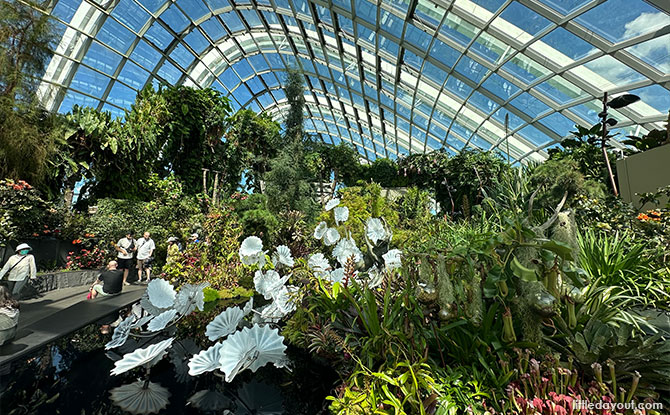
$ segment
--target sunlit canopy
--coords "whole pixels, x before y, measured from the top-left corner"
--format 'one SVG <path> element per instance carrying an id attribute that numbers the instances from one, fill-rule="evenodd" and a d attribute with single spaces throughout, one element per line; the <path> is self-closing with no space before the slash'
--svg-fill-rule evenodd
<path id="1" fill-rule="evenodd" d="M 75 104 L 97 107 L 120 117 L 144 85 L 162 82 L 215 88 L 230 96 L 236 109 L 244 107 L 281 116 L 287 101 L 281 88 L 286 67 L 300 67 L 306 75 L 307 129 L 329 143 L 351 142 L 368 161 L 443 148 L 453 154 L 465 148 L 494 149 L 516 161 L 543 160 L 547 149 L 560 143 L 576 123 L 588 126 L 598 121 L 603 93 L 632 92 L 643 100 L 613 113 L 621 137 L 660 127 L 670 108 L 670 3 L 666 0 L 386 0 L 373 3 L 366 0 L 257 0 L 232 2 L 227 0 L 58 0 L 49 11 L 56 19 L 60 40 L 43 78 L 39 93 L 48 108 L 66 113 Z M 509 140 L 505 140 L 504 116 L 509 115 Z"/>

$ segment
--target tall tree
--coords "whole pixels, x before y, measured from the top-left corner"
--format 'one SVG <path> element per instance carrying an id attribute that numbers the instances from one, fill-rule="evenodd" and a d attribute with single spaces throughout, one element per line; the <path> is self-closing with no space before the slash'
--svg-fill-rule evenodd
<path id="1" fill-rule="evenodd" d="M 304 154 L 304 103 L 304 76 L 295 70 L 289 70 L 284 88 L 289 105 L 287 116 L 285 123 L 284 142 L 278 157 L 271 161 L 270 170 L 266 177 L 267 186 L 266 191 L 268 198 L 269 206 L 277 212 L 292 210 L 298 210 L 310 215 L 314 214 L 316 207 L 313 197 L 313 191 L 309 182 L 312 178 L 306 165 Z"/>
<path id="2" fill-rule="evenodd" d="M 169 116 L 166 129 L 164 133 L 166 145 L 162 150 L 163 166 L 166 172 L 173 172 L 182 182 L 187 193 L 193 194 L 203 190 L 201 178 L 203 168 L 222 171 L 225 167 L 225 146 L 221 139 L 225 130 L 227 118 L 231 110 L 230 101 L 218 91 L 211 89 L 199 89 L 183 86 L 172 86 L 160 90 L 166 100 Z"/>
<path id="3" fill-rule="evenodd" d="M 247 178 L 247 187 L 257 192 L 262 192 L 260 183 L 264 175 L 269 169 L 270 160 L 276 157 L 281 144 L 280 125 L 267 114 L 257 114 L 253 111 L 248 109 L 241 109 L 229 119 L 227 131 L 225 135 L 225 141 L 227 157 L 224 178 L 230 188 L 236 189 L 241 180 L 242 173 L 246 170 Z"/>
<path id="4" fill-rule="evenodd" d="M 2 0 L 0 4 L 0 177 L 27 180 L 36 185 L 42 184 L 47 172 L 47 163 L 56 147 L 55 142 L 57 135 L 51 134 L 61 121 L 60 117 L 44 112 L 35 98 L 35 91 L 51 52 L 49 46 L 55 38 L 51 22 L 48 15 L 37 10 L 28 3 L 16 0 Z"/>

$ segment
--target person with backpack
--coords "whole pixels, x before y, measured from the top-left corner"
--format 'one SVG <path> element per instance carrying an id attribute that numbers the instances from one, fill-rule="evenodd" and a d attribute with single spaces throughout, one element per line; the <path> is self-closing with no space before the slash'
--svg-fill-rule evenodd
<path id="1" fill-rule="evenodd" d="M 0 272 L 0 279 L 4 278 L 7 274 L 8 288 L 14 298 L 18 298 L 21 291 L 29 278 L 36 279 L 36 265 L 34 256 L 29 253 L 33 250 L 28 244 L 22 243 L 16 247 L 16 253 L 9 258 Z"/>
<path id="2" fill-rule="evenodd" d="M 136 242 L 133 236 L 133 231 L 128 231 L 125 237 L 120 239 L 114 246 L 117 252 L 117 256 L 118 268 L 123 270 L 123 285 L 130 285 L 127 281 L 128 274 L 133 264 L 133 258 Z"/>

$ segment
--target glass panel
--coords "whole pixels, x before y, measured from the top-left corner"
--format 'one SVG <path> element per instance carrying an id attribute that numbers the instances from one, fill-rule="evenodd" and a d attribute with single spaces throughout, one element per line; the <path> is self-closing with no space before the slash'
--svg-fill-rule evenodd
<path id="1" fill-rule="evenodd" d="M 137 37 L 113 19 L 107 19 L 97 36 L 97 39 L 116 50 L 122 53 L 126 52 L 135 38 Z"/>
<path id="2" fill-rule="evenodd" d="M 134 103 L 137 93 L 136 91 L 116 81 L 113 86 L 107 99 L 107 101 L 120 107 L 125 108 L 129 108 Z"/>
<path id="3" fill-rule="evenodd" d="M 199 30 L 194 30 L 186 36 L 184 40 L 196 53 L 200 53 L 206 49 L 211 43 L 201 34 Z"/>
<path id="4" fill-rule="evenodd" d="M 159 70 L 157 74 L 167 81 L 170 84 L 177 84 L 182 74 L 182 72 L 169 62 L 165 61 Z"/>
<path id="5" fill-rule="evenodd" d="M 509 99 L 513 95 L 517 93 L 520 89 L 519 87 L 499 75 L 494 73 L 486 79 L 482 85 L 482 86 L 495 95 L 505 100 Z"/>
<path id="6" fill-rule="evenodd" d="M 593 86 L 601 90 L 617 86 L 617 87 L 642 80 L 644 77 L 640 74 L 609 55 L 606 55 L 569 71 L 574 74 L 588 80 Z M 593 72 L 584 71 L 585 68 Z"/>
<path id="7" fill-rule="evenodd" d="M 549 20 L 543 17 L 517 2 L 511 2 L 494 22 L 493 24 L 501 19 L 512 24 L 521 29 L 528 34 L 535 35 L 552 24 Z"/>
<path id="8" fill-rule="evenodd" d="M 206 21 L 200 24 L 200 25 L 207 36 L 209 36 L 212 40 L 217 41 L 221 39 L 228 33 L 221 23 L 219 22 L 217 18 L 211 18 Z"/>
<path id="9" fill-rule="evenodd" d="M 451 68 L 459 58 L 461 54 L 457 51 L 441 41 L 436 39 L 430 51 L 430 56 L 438 60 L 447 66 Z"/>
<path id="10" fill-rule="evenodd" d="M 187 27 L 190 22 L 188 18 L 180 11 L 178 9 L 174 3 L 166 10 L 161 14 L 160 18 L 166 23 L 169 28 L 178 33 Z"/>
<path id="11" fill-rule="evenodd" d="M 532 118 L 534 118 L 550 109 L 547 105 L 542 102 L 528 93 L 524 92 L 515 99 L 511 101 L 511 104 Z"/>
<path id="12" fill-rule="evenodd" d="M 640 44 L 626 48 L 626 50 L 635 56 L 654 67 L 654 69 L 666 74 L 670 74 L 670 34 L 668 34 L 663 36 L 649 40 Z M 666 16 L 668 25 L 670 23 L 670 16 Z"/>
<path id="13" fill-rule="evenodd" d="M 556 76 L 536 86 L 534 89 L 541 92 L 555 101 L 560 104 L 564 104 L 582 95 L 583 91 L 581 89 L 559 76 Z"/>
<path id="14" fill-rule="evenodd" d="M 558 27 L 543 37 L 539 43 L 543 43 L 559 51 L 573 60 L 578 60 L 597 51 L 597 50 L 594 46 L 568 31 L 562 27 Z M 530 47 L 533 48 L 535 44 Z"/>
<path id="15" fill-rule="evenodd" d="M 146 33 L 144 37 L 152 42 L 161 49 L 166 49 L 170 43 L 175 39 L 158 21 L 155 21 Z"/>
<path id="16" fill-rule="evenodd" d="M 517 55 L 501 67 L 523 82 L 528 84 L 533 82 L 538 78 L 551 74 L 551 71 L 529 58 L 523 55 Z"/>
<path id="17" fill-rule="evenodd" d="M 564 15 L 568 15 L 582 6 L 586 3 L 584 0 L 539 0 L 548 6 Z"/>
<path id="18" fill-rule="evenodd" d="M 71 82 L 71 87 L 77 91 L 98 97 L 101 97 L 109 82 L 110 82 L 110 78 L 84 66 L 80 66 L 77 71 Z"/>
<path id="19" fill-rule="evenodd" d="M 144 85 L 149 76 L 149 73 L 130 61 L 127 61 L 124 66 L 117 78 L 122 81 L 134 88 L 140 90 Z"/>
<path id="20" fill-rule="evenodd" d="M 112 13 L 114 17 L 137 33 L 139 33 L 141 28 L 145 25 L 150 18 L 150 15 L 136 3 L 132 0 L 121 0 L 114 9 Z"/>
<path id="21" fill-rule="evenodd" d="M 160 53 L 155 49 L 143 40 L 140 40 L 136 46 L 130 57 L 134 61 L 145 68 L 153 71 L 154 66 L 157 64 L 161 57 Z"/>
<path id="22" fill-rule="evenodd" d="M 171 58 L 176 62 L 185 70 L 195 58 L 186 48 L 183 44 L 179 43 L 175 49 L 174 49 L 170 55 Z"/>
<path id="23" fill-rule="evenodd" d="M 82 61 L 82 62 L 103 72 L 109 75 L 113 75 L 117 68 L 121 60 L 121 56 L 111 51 L 111 50 L 96 42 L 92 42 L 87 53 Z"/>
<path id="24" fill-rule="evenodd" d="M 462 56 L 464 57 L 460 60 L 455 69 L 461 74 L 470 79 L 476 83 L 479 83 L 484 76 L 488 71 L 486 67 L 480 64 L 466 56 Z"/>
<path id="25" fill-rule="evenodd" d="M 193 21 L 197 21 L 211 12 L 209 10 L 202 1 L 198 0 L 178 0 L 177 4 L 181 7 L 181 8 Z"/>
<path id="26" fill-rule="evenodd" d="M 503 59 L 511 49 L 511 47 L 484 31 L 480 35 L 475 41 L 471 47 L 471 49 L 491 62 L 496 62 Z"/>
<path id="27" fill-rule="evenodd" d="M 575 20 L 594 32 L 608 40 L 615 43 L 629 39 L 633 37 L 654 31 L 668 24 L 668 15 L 641 0 L 609 0 L 579 16 Z"/>

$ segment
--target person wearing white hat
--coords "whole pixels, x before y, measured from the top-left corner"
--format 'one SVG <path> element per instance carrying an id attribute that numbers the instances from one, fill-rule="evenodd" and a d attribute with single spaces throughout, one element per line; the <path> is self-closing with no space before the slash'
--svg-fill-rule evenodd
<path id="1" fill-rule="evenodd" d="M 17 297 L 29 278 L 34 279 L 36 278 L 36 266 L 34 256 L 29 252 L 33 250 L 28 244 L 22 243 L 15 248 L 16 253 L 9 258 L 0 272 L 0 279 L 4 278 L 6 274 L 9 283 L 8 288 L 12 291 L 12 296 Z"/>

